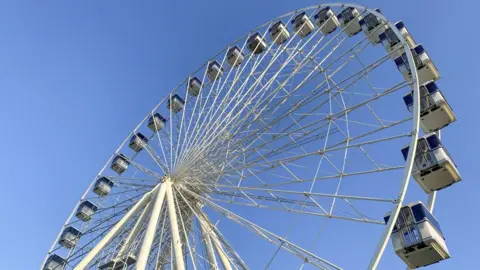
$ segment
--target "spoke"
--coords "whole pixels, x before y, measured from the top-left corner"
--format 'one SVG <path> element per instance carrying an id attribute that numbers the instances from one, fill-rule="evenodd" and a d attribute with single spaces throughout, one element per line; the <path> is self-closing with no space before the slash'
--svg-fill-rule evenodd
<path id="1" fill-rule="evenodd" d="M 165 199 L 165 195 L 169 184 L 162 183 L 160 189 L 156 194 L 153 208 L 152 213 L 149 220 L 147 229 L 143 240 L 138 259 L 136 266 L 139 269 L 145 269 L 147 265 L 149 256 L 151 252 L 151 249 L 157 228 L 158 222 Z"/>
<path id="2" fill-rule="evenodd" d="M 268 189 L 263 188 L 247 187 L 243 186 L 243 187 L 224 185 L 216 184 L 217 185 L 205 184 L 206 186 L 210 186 L 214 187 L 218 189 L 221 188 L 239 190 L 259 191 L 266 192 L 290 194 L 299 195 L 303 195 L 309 197 L 321 197 L 336 198 L 354 200 L 376 201 L 380 202 L 384 202 L 395 203 L 397 199 L 389 199 L 381 198 L 367 197 L 357 196 L 345 195 L 333 194 L 319 193 L 295 191 L 290 190 Z M 215 194 L 220 194 L 219 192 Z"/>
<path id="3" fill-rule="evenodd" d="M 357 148 L 361 146 L 397 139 L 401 138 L 410 137 L 411 135 L 409 132 L 408 134 L 404 134 L 372 140 L 359 143 L 355 144 L 350 144 L 345 146 L 335 147 L 330 147 L 325 150 L 318 150 L 313 152 L 309 152 L 304 154 L 291 156 L 287 158 L 278 159 L 264 162 L 253 162 L 239 168 L 237 166 L 237 169 L 245 168 L 249 168 L 259 166 L 268 166 L 266 167 L 276 166 L 284 164 L 293 162 L 298 160 L 309 156 L 320 155 L 325 155 L 326 153 L 338 151 L 350 148 Z M 230 169 L 225 172 L 231 171 Z M 351 141 L 354 139 L 348 139 Z"/>
<path id="4" fill-rule="evenodd" d="M 182 230 L 185 241 L 186 244 L 191 258 L 192 264 L 194 269 L 198 269 L 197 268 L 194 257 L 193 258 L 194 252 L 190 244 L 188 235 L 187 234 L 187 229 L 186 229 L 182 214 L 181 215 L 181 210 L 179 207 L 181 206 L 179 206 L 176 194 L 172 192 L 173 194 L 173 200 L 177 208 L 178 214 L 179 212 L 180 221 L 182 226 Z"/>
<path id="5" fill-rule="evenodd" d="M 281 237 L 272 233 L 256 224 L 243 218 L 236 214 L 214 203 L 207 199 L 199 197 L 198 195 L 188 190 L 182 189 L 188 193 L 207 204 L 212 208 L 229 219 L 250 230 L 266 239 L 268 241 L 276 245 L 281 247 L 287 251 L 307 262 L 319 268 L 324 268 L 323 265 L 327 265 L 334 269 L 343 269 L 326 260 L 321 258 L 316 255 Z"/>
<path id="6" fill-rule="evenodd" d="M 198 198 L 202 200 L 208 200 L 212 202 L 216 201 L 222 203 L 239 205 L 265 209 L 268 210 L 281 211 L 306 215 L 310 215 L 315 216 L 333 219 L 339 219 L 358 222 L 363 222 L 373 224 L 385 225 L 384 221 L 368 219 L 366 219 L 362 216 L 359 218 L 333 215 L 325 211 L 325 209 L 316 202 L 311 202 L 303 200 L 297 200 L 288 198 L 284 198 L 276 195 L 275 197 L 271 196 L 266 196 L 259 195 L 249 194 L 250 198 L 254 198 L 260 201 L 269 202 L 271 205 L 261 204 L 256 201 L 253 203 L 246 203 L 238 202 L 230 200 L 223 200 L 208 196 L 204 197 L 197 194 Z M 292 208 L 288 208 L 281 205 L 277 206 L 271 204 L 273 203 L 292 204 L 295 206 L 306 207 L 316 207 L 320 208 L 323 212 L 313 211 L 309 211 L 297 210 Z M 218 195 L 222 195 L 228 197 L 234 196 L 238 197 L 243 198 L 243 196 L 238 194 L 225 192 L 221 193 L 217 193 L 213 192 Z"/>
<path id="7" fill-rule="evenodd" d="M 134 207 L 129 210 L 127 214 L 124 215 L 120 221 L 116 223 L 114 227 L 110 230 L 106 236 L 102 238 L 100 242 L 96 244 L 96 246 L 83 258 L 81 262 L 76 265 L 75 270 L 84 270 L 91 261 L 110 241 L 130 218 L 136 214 L 140 210 L 149 202 L 152 194 L 157 190 L 158 186 L 150 192 L 144 195 L 142 199 L 138 201 Z"/>

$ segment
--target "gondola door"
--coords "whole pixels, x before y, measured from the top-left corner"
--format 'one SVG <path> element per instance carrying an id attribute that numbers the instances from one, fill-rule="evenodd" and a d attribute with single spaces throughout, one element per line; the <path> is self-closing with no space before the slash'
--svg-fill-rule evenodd
<path id="1" fill-rule="evenodd" d="M 412 211 L 410 207 L 403 207 L 400 212 L 399 217 L 397 220 L 397 225 L 400 229 L 399 230 L 401 236 L 402 242 L 402 246 L 406 249 L 415 245 L 421 242 L 421 236 L 417 226 L 414 219 Z"/>

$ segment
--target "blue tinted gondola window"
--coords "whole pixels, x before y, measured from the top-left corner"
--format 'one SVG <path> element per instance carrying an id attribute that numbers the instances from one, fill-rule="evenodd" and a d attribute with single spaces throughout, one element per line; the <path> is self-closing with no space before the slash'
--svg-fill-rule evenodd
<path id="1" fill-rule="evenodd" d="M 81 203 L 80 208 L 84 206 L 85 206 L 93 210 L 94 211 L 95 211 L 99 208 L 98 207 L 89 201 L 85 201 Z"/>
<path id="2" fill-rule="evenodd" d="M 384 217 L 385 224 L 387 224 L 390 218 L 390 215 Z M 393 227 L 392 233 L 396 231 L 397 229 L 398 231 L 398 227 L 396 222 Z"/>
<path id="3" fill-rule="evenodd" d="M 414 49 L 415 54 L 418 55 L 419 55 L 425 52 L 425 51 L 422 45 L 417 45 Z"/>
<path id="4" fill-rule="evenodd" d="M 130 142 L 135 142 L 137 138 L 137 137 L 141 140 L 145 142 L 148 142 L 148 140 L 143 134 L 139 133 L 136 133 L 138 134 L 132 136 Z"/>
<path id="5" fill-rule="evenodd" d="M 404 101 L 407 106 L 407 107 L 412 105 L 413 103 L 413 98 L 412 94 L 409 94 L 403 97 Z"/>
<path id="6" fill-rule="evenodd" d="M 431 82 L 425 85 L 425 86 L 429 93 L 431 94 L 437 91 L 438 89 L 438 88 L 435 82 Z"/>
<path id="7" fill-rule="evenodd" d="M 364 19 L 367 26 L 369 30 L 373 29 L 375 27 L 380 24 L 380 22 L 378 18 L 373 14 L 368 14 Z"/>
<path id="8" fill-rule="evenodd" d="M 438 222 L 434 216 L 427 210 L 423 204 L 418 204 L 411 207 L 414 216 L 417 223 L 422 221 L 426 218 L 431 224 L 432 226 L 436 228 L 439 233 L 442 237 L 443 239 L 443 233 Z"/>
<path id="9" fill-rule="evenodd" d="M 48 264 L 50 262 L 55 262 L 59 264 L 61 264 L 65 263 L 65 259 L 60 256 L 56 254 L 52 254 L 48 259 L 46 264 Z"/>
<path id="10" fill-rule="evenodd" d="M 223 70 L 223 69 L 217 61 L 212 61 L 214 62 L 211 62 L 209 66 L 210 66 L 210 69 L 214 68 L 218 69 Z M 251 37 L 254 37 L 258 35 L 258 33 L 253 36 Z"/>
<path id="11" fill-rule="evenodd" d="M 284 25 L 282 21 L 279 21 L 273 25 L 269 30 L 271 32 L 277 32 L 276 30 L 282 25 Z"/>
<path id="12" fill-rule="evenodd" d="M 394 61 L 397 66 L 398 67 L 404 64 L 405 62 L 402 56 L 399 57 L 394 60 Z"/>
<path id="13" fill-rule="evenodd" d="M 293 24 L 297 22 L 302 19 L 303 16 L 306 15 L 306 12 L 304 11 L 302 12 L 295 17 L 291 22 Z"/>
<path id="14" fill-rule="evenodd" d="M 351 21 L 354 17 L 353 12 L 354 9 L 351 7 L 349 7 L 347 8 L 341 12 L 338 18 L 343 18 L 344 23 L 346 24 Z"/>
<path id="15" fill-rule="evenodd" d="M 437 135 L 435 134 L 432 135 L 426 138 L 430 149 L 432 149 L 432 150 L 442 146 L 441 142 Z"/>
<path id="16" fill-rule="evenodd" d="M 171 99 L 173 101 L 177 100 L 178 101 L 182 103 L 184 103 L 184 100 L 177 94 L 176 94 L 172 96 Z"/>
<path id="17" fill-rule="evenodd" d="M 330 9 L 330 7 L 326 7 L 318 12 L 318 13 L 314 15 L 314 19 L 319 21 L 320 24 L 324 23 L 326 20 L 330 18 L 330 14 L 329 16 L 328 12 Z"/>
<path id="18" fill-rule="evenodd" d="M 383 43 L 383 39 L 384 41 L 387 37 L 385 33 L 386 32 L 382 33 L 379 35 L 380 42 L 381 40 Z"/>
<path id="19" fill-rule="evenodd" d="M 73 227 L 68 227 L 65 229 L 63 234 L 65 235 L 69 233 L 70 233 L 76 236 L 81 236 L 82 233 L 77 229 Z"/>
<path id="20" fill-rule="evenodd" d="M 112 181 L 105 177 L 102 177 L 98 179 L 97 182 L 98 183 L 99 183 L 103 182 L 111 187 L 113 187 L 114 183 Z"/>
<path id="21" fill-rule="evenodd" d="M 158 119 L 159 120 L 164 123 L 166 122 L 166 120 L 160 113 L 156 113 L 151 117 L 149 119 L 149 125 L 152 125 L 154 122 L 154 118 Z"/>
<path id="22" fill-rule="evenodd" d="M 398 22 L 394 25 L 398 28 L 396 29 L 402 30 L 400 29 L 405 28 L 405 26 L 403 22 L 404 21 L 400 21 Z"/>
<path id="23" fill-rule="evenodd" d="M 405 160 L 407 160 L 409 149 L 409 147 L 405 147 L 407 148 L 403 148 L 401 151 Z"/>
<path id="24" fill-rule="evenodd" d="M 258 37 L 262 38 L 261 37 L 261 36 L 258 32 L 249 37 L 248 42 L 252 42 Z M 215 61 L 210 64 L 213 65 L 215 64 L 219 66 L 219 65 L 217 61 Z"/>
<path id="25" fill-rule="evenodd" d="M 314 19 L 318 19 L 320 16 L 324 17 L 322 16 L 327 16 L 327 13 L 330 9 L 330 7 L 326 7 L 322 9 L 315 15 L 314 14 Z"/>
<path id="26" fill-rule="evenodd" d="M 194 82 L 200 83 L 200 81 L 197 77 L 193 77 L 190 81 L 193 83 Z"/>
<path id="27" fill-rule="evenodd" d="M 390 42 L 390 43 L 394 44 L 399 42 L 400 41 L 399 38 L 398 38 L 393 30 L 389 28 L 385 32 L 386 37 Z"/>

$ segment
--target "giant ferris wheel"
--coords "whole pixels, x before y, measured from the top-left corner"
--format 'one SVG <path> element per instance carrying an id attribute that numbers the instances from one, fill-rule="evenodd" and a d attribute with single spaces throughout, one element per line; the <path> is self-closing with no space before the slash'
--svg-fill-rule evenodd
<path id="1" fill-rule="evenodd" d="M 191 74 L 152 109 L 127 137 L 90 184 L 57 236 L 42 265 L 43 270 L 65 269 L 341 269 L 346 261 L 355 260 L 360 268 L 376 269 L 390 238 L 395 253 L 411 269 L 440 262 L 450 257 L 441 229 L 432 213 L 436 192 L 461 180 L 452 158 L 440 140 L 440 130 L 457 120 L 439 88 L 439 72 L 421 44 L 417 44 L 402 22 L 391 23 L 379 11 L 352 4 L 326 4 L 299 9 L 267 22 L 234 41 Z M 404 200 L 412 177 L 424 195 L 411 203 Z"/>

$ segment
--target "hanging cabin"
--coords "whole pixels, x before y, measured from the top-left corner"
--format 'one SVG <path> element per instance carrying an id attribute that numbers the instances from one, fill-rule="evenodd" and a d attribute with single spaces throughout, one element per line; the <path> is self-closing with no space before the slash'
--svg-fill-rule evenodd
<path id="1" fill-rule="evenodd" d="M 194 97 L 198 96 L 200 92 L 202 86 L 202 82 L 196 77 L 191 77 L 188 83 L 187 90 L 190 95 Z"/>
<path id="2" fill-rule="evenodd" d="M 437 131 L 456 121 L 456 117 L 453 111 L 435 82 L 431 81 L 420 86 L 420 124 L 424 133 L 428 133 Z M 413 91 L 403 97 L 405 103 L 409 111 L 413 113 Z"/>
<path id="3" fill-rule="evenodd" d="M 95 183 L 94 185 L 93 192 L 100 196 L 104 196 L 108 194 L 111 190 L 113 188 L 114 184 L 111 180 L 105 177 L 100 177 Z"/>
<path id="4" fill-rule="evenodd" d="M 49 256 L 42 269 L 43 270 L 62 270 L 64 269 L 66 264 L 66 260 L 62 257 L 58 255 L 54 254 L 53 254 Z"/>
<path id="5" fill-rule="evenodd" d="M 167 103 L 167 108 L 171 110 L 172 110 L 173 113 L 176 113 L 180 112 L 184 108 L 185 102 L 178 94 L 174 94 L 176 95 L 171 96 Z"/>
<path id="6" fill-rule="evenodd" d="M 372 45 L 375 45 L 381 42 L 380 41 L 379 35 L 385 32 L 386 29 L 388 28 L 385 22 L 382 21 L 382 20 L 372 13 L 369 13 L 363 18 L 359 21 L 359 23 L 364 33 L 365 34 Z M 378 9 L 375 9 L 376 12 L 381 13 L 380 9 L 376 8 Z"/>
<path id="7" fill-rule="evenodd" d="M 401 208 L 393 229 L 391 236 L 391 240 L 396 254 L 405 262 L 410 269 L 414 269 L 425 266 L 437 263 L 450 257 L 442 231 L 439 224 L 430 211 L 420 202 L 407 204 Z M 387 224 L 391 214 L 387 214 L 384 219 Z"/>
<path id="8" fill-rule="evenodd" d="M 244 59 L 244 56 L 242 52 L 238 46 L 233 46 L 235 47 L 230 48 L 227 53 L 227 61 L 231 67 L 237 67 L 241 65 Z"/>
<path id="9" fill-rule="evenodd" d="M 300 14 L 296 15 L 292 21 L 291 22 L 293 26 L 294 30 L 294 32 L 302 38 L 304 38 L 312 33 L 315 27 L 313 23 L 310 19 L 306 14 L 306 12 L 301 12 Z"/>
<path id="10" fill-rule="evenodd" d="M 82 234 L 79 230 L 71 226 L 65 228 L 60 238 L 59 243 L 62 246 L 69 249 L 75 246 Z"/>
<path id="11" fill-rule="evenodd" d="M 356 8 L 350 7 L 346 7 L 339 15 L 338 13 L 337 18 L 339 21 L 341 26 L 347 34 L 350 38 L 351 37 L 357 34 L 361 31 L 362 31 L 362 28 L 359 23 L 362 18 L 362 17 Z"/>
<path id="12" fill-rule="evenodd" d="M 455 163 L 437 135 L 434 133 L 430 133 L 418 139 L 417 144 L 417 149 L 414 157 L 414 161 L 412 171 L 412 176 L 427 194 L 428 193 L 446 188 L 462 180 L 461 179 Z M 409 151 L 409 145 L 401 150 L 405 160 L 407 159 Z"/>
<path id="13" fill-rule="evenodd" d="M 165 127 L 166 121 L 167 121 L 160 113 L 156 113 L 148 119 L 148 128 L 150 128 L 153 132 L 157 132 Z"/>
<path id="14" fill-rule="evenodd" d="M 128 169 L 129 161 L 128 163 L 128 158 L 123 154 L 119 154 L 113 158 L 111 165 L 111 169 L 119 174 L 121 174 L 126 170 Z"/>
<path id="15" fill-rule="evenodd" d="M 86 222 L 92 219 L 93 215 L 94 215 L 98 208 L 96 205 L 91 202 L 87 200 L 88 201 L 84 201 L 79 205 L 75 215 L 80 220 Z"/>
<path id="16" fill-rule="evenodd" d="M 270 27 L 269 31 L 271 39 L 275 44 L 280 45 L 287 41 L 290 37 L 290 34 L 287 27 L 286 26 L 282 21 L 278 21 Z"/>
<path id="17" fill-rule="evenodd" d="M 327 35 L 335 31 L 340 25 L 340 23 L 337 17 L 330 7 L 325 7 L 315 14 L 314 17 L 315 24 L 319 27 L 323 35 Z"/>
<path id="18" fill-rule="evenodd" d="M 264 38 L 257 32 L 256 33 L 250 36 L 247 41 L 247 46 L 253 54 L 260 54 L 266 49 L 267 45 L 267 44 Z"/>
<path id="19" fill-rule="evenodd" d="M 424 84 L 429 81 L 437 81 L 440 77 L 438 70 L 421 44 L 420 44 L 411 49 L 418 75 L 418 80 L 420 85 Z M 395 63 L 398 69 L 402 74 L 405 80 L 409 81 L 412 79 L 411 72 L 406 53 L 403 53 L 402 56 L 395 59 Z"/>
<path id="20" fill-rule="evenodd" d="M 222 76 L 223 72 L 223 68 L 221 66 L 217 61 L 212 61 L 214 62 L 210 62 L 207 67 L 207 75 L 211 81 L 214 81 L 218 79 Z"/>
<path id="21" fill-rule="evenodd" d="M 146 146 L 148 142 L 148 138 L 139 132 L 132 136 L 130 140 L 129 147 L 134 151 L 138 153 L 139 152 Z"/>
<path id="22" fill-rule="evenodd" d="M 383 33 L 379 34 L 379 40 L 383 45 L 386 51 L 390 56 L 391 59 L 394 60 L 399 57 L 405 52 L 403 48 L 404 47 L 400 40 L 397 36 L 392 29 L 387 26 L 387 27 Z M 410 48 L 415 48 L 415 42 L 413 38 L 410 34 L 402 21 L 398 21 L 400 22 L 395 23 L 395 26 L 403 37 Z"/>

